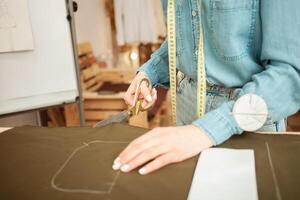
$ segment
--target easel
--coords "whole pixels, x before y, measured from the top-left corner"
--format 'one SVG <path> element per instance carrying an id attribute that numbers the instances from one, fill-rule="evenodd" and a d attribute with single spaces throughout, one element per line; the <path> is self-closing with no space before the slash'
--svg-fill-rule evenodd
<path id="1" fill-rule="evenodd" d="M 83 126 L 85 122 L 85 119 L 83 109 L 83 101 L 80 83 L 79 67 L 77 59 L 77 45 L 75 28 L 74 19 L 74 13 L 77 9 L 77 4 L 71 0 L 66 0 L 65 3 L 67 12 L 66 17 L 69 23 L 71 35 L 72 47 L 73 54 L 72 56 L 74 60 L 75 67 L 76 81 L 77 88 L 76 93 L 78 96 L 72 96 L 72 99 L 68 98 L 65 99 L 61 97 L 59 92 L 55 93 L 59 98 L 54 100 L 56 101 L 46 104 L 42 104 L 31 106 L 27 108 L 18 109 L 14 110 L 12 105 L 2 104 L 4 110 L 0 117 L 5 117 L 22 113 L 32 111 L 39 111 L 44 110 L 49 108 L 53 108 L 71 103 L 76 103 L 79 111 L 80 125 Z M 32 105 L 28 102 L 39 102 L 40 98 L 48 98 L 47 94 L 43 95 L 39 95 L 42 97 L 33 98 L 30 100 L 25 98 L 20 100 L 20 99 L 13 100 L 13 105 L 17 105 L 21 104 L 25 105 Z"/>

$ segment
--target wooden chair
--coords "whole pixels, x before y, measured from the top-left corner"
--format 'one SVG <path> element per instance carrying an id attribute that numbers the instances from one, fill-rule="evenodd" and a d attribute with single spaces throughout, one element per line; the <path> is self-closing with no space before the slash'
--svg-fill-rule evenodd
<path id="1" fill-rule="evenodd" d="M 84 103 L 84 108 L 86 121 L 86 125 L 92 126 L 97 122 L 116 114 L 128 108 L 123 99 L 124 92 L 109 92 L 109 93 L 101 91 L 101 87 L 104 83 L 117 84 L 129 84 L 135 75 L 135 71 L 127 69 L 107 69 L 100 65 L 95 58 L 90 44 L 88 43 L 78 44 L 79 60 L 81 72 L 81 81 L 83 93 Z M 66 126 L 75 126 L 79 125 L 79 121 L 77 113 L 77 109 L 76 105 L 66 105 L 65 110 Z M 149 126 L 147 118 L 147 113 L 145 112 L 137 116 L 130 119 L 129 122 L 130 125 L 148 128 Z"/>
<path id="2" fill-rule="evenodd" d="M 291 115 L 288 119 L 288 131 L 300 131 L 300 109 L 297 113 L 292 116 Z"/>

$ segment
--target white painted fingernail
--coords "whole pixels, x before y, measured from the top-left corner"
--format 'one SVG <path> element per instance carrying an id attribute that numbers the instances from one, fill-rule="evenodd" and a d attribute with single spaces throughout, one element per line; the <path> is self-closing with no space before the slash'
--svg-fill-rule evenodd
<path id="1" fill-rule="evenodd" d="M 130 165 L 126 164 L 122 166 L 121 169 L 122 172 L 127 172 L 129 168 L 129 166 Z"/>
<path id="2" fill-rule="evenodd" d="M 119 163 L 120 163 L 120 158 L 118 157 L 114 160 L 114 164 Z"/>
<path id="3" fill-rule="evenodd" d="M 138 173 L 139 171 L 139 174 L 143 175 L 146 174 L 146 169 L 144 168 L 140 168 L 142 169 L 139 169 Z"/>
<path id="4" fill-rule="evenodd" d="M 113 164 L 112 168 L 114 169 L 112 170 L 119 170 L 121 166 L 121 163 L 118 162 L 118 163 Z"/>
<path id="5" fill-rule="evenodd" d="M 152 101 L 152 97 L 149 95 L 147 95 L 146 98 L 147 101 L 150 102 Z"/>

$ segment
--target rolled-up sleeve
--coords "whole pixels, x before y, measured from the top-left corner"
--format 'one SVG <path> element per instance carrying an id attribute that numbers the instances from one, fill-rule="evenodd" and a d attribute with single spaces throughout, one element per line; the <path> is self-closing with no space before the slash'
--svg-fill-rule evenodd
<path id="1" fill-rule="evenodd" d="M 168 87 L 169 83 L 169 78 L 168 57 L 168 43 L 167 39 L 166 39 L 158 50 L 154 52 L 151 56 L 150 60 L 148 61 L 138 69 L 138 73 L 139 72 L 141 71 L 146 73 L 150 81 L 152 86 L 154 87 L 158 85 Z"/>
<path id="2" fill-rule="evenodd" d="M 264 99 L 268 108 L 269 116 L 272 120 L 277 121 L 287 117 L 298 111 L 300 107 L 300 24 L 299 0 L 293 0 L 285 1 L 279 0 L 272 1 L 261 1 L 261 9 L 262 31 L 263 36 L 261 56 L 261 62 L 265 70 L 252 76 L 250 81 L 243 86 L 239 95 L 241 96 L 250 93 L 258 95 Z M 242 133 L 243 132 L 238 126 L 231 113 L 235 101 L 231 101 L 223 104 L 215 110 L 209 112 L 202 117 L 192 123 L 202 128 L 211 139 L 215 145 L 221 144 L 233 135 Z"/>

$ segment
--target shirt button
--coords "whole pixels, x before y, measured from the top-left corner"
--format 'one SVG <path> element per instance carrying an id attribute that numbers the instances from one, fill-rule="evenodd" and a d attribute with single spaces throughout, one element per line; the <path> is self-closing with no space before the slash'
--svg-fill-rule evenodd
<path id="1" fill-rule="evenodd" d="M 194 9 L 192 12 L 192 16 L 196 17 L 195 16 L 197 15 L 197 13 Z"/>

